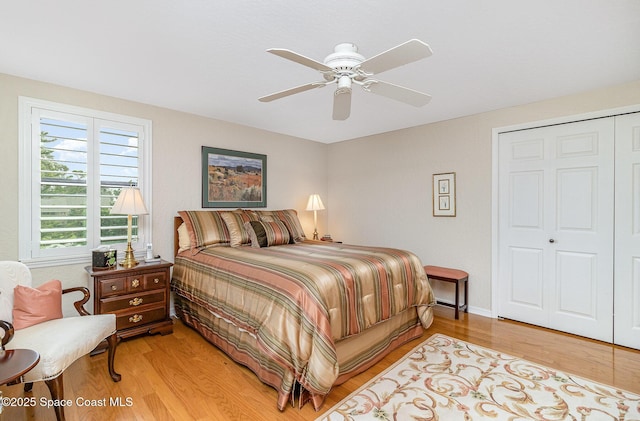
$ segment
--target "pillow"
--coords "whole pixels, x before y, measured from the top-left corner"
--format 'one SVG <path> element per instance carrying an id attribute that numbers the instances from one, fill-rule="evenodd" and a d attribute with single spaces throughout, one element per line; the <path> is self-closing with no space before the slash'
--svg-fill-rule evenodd
<path id="1" fill-rule="evenodd" d="M 178 253 L 187 250 L 191 249 L 191 241 L 187 227 L 184 221 L 178 228 L 177 233 L 178 231 Z"/>
<path id="2" fill-rule="evenodd" d="M 297 215 L 297 211 L 293 209 L 285 209 L 287 210 L 263 211 L 258 213 L 261 220 L 269 222 L 274 220 L 278 220 L 283 222 L 287 228 L 290 234 L 291 242 L 299 242 L 304 241 L 306 237 Z"/>
<path id="3" fill-rule="evenodd" d="M 267 211 L 270 213 L 263 213 L 259 214 L 259 220 L 265 222 L 272 222 L 278 220 L 277 217 L 275 217 L 271 212 L 273 211 Z"/>
<path id="4" fill-rule="evenodd" d="M 253 212 L 245 212 L 239 209 L 240 210 L 221 212 L 220 214 L 227 227 L 229 234 L 231 247 L 236 247 L 250 243 L 251 239 L 250 238 L 249 233 L 245 227 L 245 223 L 253 220 L 257 220 L 257 215 Z"/>
<path id="5" fill-rule="evenodd" d="M 257 248 L 288 244 L 290 243 L 290 235 L 284 223 L 280 221 L 267 222 L 261 221 L 251 221 L 244 224 L 249 233 L 251 241 L 251 246 Z"/>
<path id="6" fill-rule="evenodd" d="M 14 329 L 17 330 L 21 329 L 50 320 L 62 318 L 62 286 L 60 280 L 51 280 L 36 288 L 33 288 L 19 285 L 14 288 L 13 321 Z"/>
<path id="7" fill-rule="evenodd" d="M 230 238 L 226 225 L 220 216 L 220 211 L 179 211 L 178 213 L 182 218 L 189 235 L 191 249 L 193 254 L 197 254 L 202 248 L 215 245 L 228 245 Z"/>
<path id="8" fill-rule="evenodd" d="M 251 221 L 245 223 L 245 228 L 249 234 L 250 239 L 252 247 L 257 248 L 268 247 L 266 232 L 262 226 L 260 221 Z M 251 224 L 256 224 L 255 229 Z"/>

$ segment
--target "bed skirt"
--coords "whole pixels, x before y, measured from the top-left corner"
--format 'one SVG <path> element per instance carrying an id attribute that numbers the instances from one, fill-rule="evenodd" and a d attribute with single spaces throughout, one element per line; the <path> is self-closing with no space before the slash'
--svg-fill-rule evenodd
<path id="1" fill-rule="evenodd" d="M 326 396 L 314 394 L 301 387 L 296 378 L 296 374 L 269 358 L 267 352 L 262 348 L 254 335 L 226 320 L 214 314 L 205 308 L 176 294 L 175 299 L 176 314 L 184 323 L 198 331 L 205 339 L 213 344 L 238 363 L 244 365 L 254 372 L 262 382 L 276 389 L 278 393 L 277 406 L 279 410 L 284 410 L 289 401 L 294 407 L 297 401 L 300 407 L 310 400 L 316 412 L 320 409 Z M 422 313 L 419 318 L 415 306 L 410 308 L 392 318 L 380 323 L 361 333 L 344 339 L 335 344 L 340 373 L 333 386 L 338 385 L 373 366 L 392 351 L 407 342 L 421 336 L 424 330 L 423 323 L 428 327 L 433 316 L 431 307 L 419 308 Z"/>

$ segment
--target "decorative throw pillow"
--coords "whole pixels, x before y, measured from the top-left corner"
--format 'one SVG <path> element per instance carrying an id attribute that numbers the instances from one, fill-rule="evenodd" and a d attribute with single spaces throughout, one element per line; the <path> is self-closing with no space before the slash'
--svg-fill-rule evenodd
<path id="1" fill-rule="evenodd" d="M 251 221 L 245 223 L 245 229 L 249 234 L 250 241 L 252 247 L 257 248 L 262 248 L 268 246 L 266 232 L 262 226 L 260 221 Z M 256 228 L 251 224 L 256 224 Z"/>
<path id="2" fill-rule="evenodd" d="M 270 213 L 260 213 L 259 216 L 259 220 L 265 222 L 272 222 L 276 220 L 278 220 L 278 218 L 272 214 L 272 211 L 266 211 Z"/>
<path id="3" fill-rule="evenodd" d="M 269 221 L 278 220 L 283 222 L 287 228 L 290 234 L 291 242 L 299 242 L 304 241 L 306 237 L 297 215 L 297 211 L 293 209 L 284 209 L 286 210 L 263 211 L 259 213 L 260 219 L 263 221 Z"/>
<path id="4" fill-rule="evenodd" d="M 50 320 L 62 318 L 62 286 L 60 280 L 52 280 L 43 284 L 36 288 L 27 287 L 19 285 L 14 288 L 13 321 L 14 329 L 19 330 L 40 323 Z"/>
<path id="5" fill-rule="evenodd" d="M 182 218 L 189 234 L 190 242 L 190 246 L 193 254 L 195 254 L 205 247 L 216 245 L 228 245 L 230 238 L 226 225 L 222 219 L 219 211 L 179 211 L 178 213 Z"/>
<path id="6" fill-rule="evenodd" d="M 227 227 L 229 234 L 231 247 L 236 247 L 250 243 L 250 238 L 249 233 L 245 227 L 245 223 L 254 220 L 257 218 L 256 214 L 252 212 L 248 213 L 239 209 L 235 211 L 219 212 L 222 218 Z"/>
<path id="7" fill-rule="evenodd" d="M 244 224 L 249 233 L 252 247 L 265 247 L 288 244 L 290 243 L 290 236 L 287 228 L 283 222 L 279 221 L 268 222 L 260 221 L 251 221 Z"/>

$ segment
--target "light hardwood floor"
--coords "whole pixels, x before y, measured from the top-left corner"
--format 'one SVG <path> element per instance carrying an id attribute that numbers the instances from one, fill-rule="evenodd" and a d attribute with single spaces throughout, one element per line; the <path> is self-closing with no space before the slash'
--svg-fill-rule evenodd
<path id="1" fill-rule="evenodd" d="M 65 397 L 73 402 L 66 410 L 67 420 L 275 420 L 313 420 L 320 415 L 307 405 L 300 409 L 288 406 L 282 413 L 275 408 L 276 391 L 260 383 L 252 373 L 235 363 L 199 336 L 196 332 L 176 320 L 173 334 L 165 336 L 149 336 L 124 341 L 119 345 L 116 358 L 116 368 L 122 375 L 121 383 L 113 383 L 107 373 L 106 354 L 82 358 L 65 372 Z M 437 307 L 435 321 L 422 337 L 404 345 L 368 371 L 335 388 L 328 397 L 323 410 L 329 408 L 436 332 L 454 337 L 640 394 L 640 351 L 616 346 L 511 321 L 491 319 L 471 314 L 462 314 L 460 321 L 453 320 L 453 309 Z M 28 408 L 5 408 L 0 420 L 55 420 L 54 410 L 41 405 L 41 399 L 50 399 L 48 388 L 42 382 L 34 384 L 32 394 L 23 394 L 22 385 L 0 387 L 5 397 L 34 396 L 38 405 Z M 114 398 L 121 398 L 121 406 L 114 405 Z"/>

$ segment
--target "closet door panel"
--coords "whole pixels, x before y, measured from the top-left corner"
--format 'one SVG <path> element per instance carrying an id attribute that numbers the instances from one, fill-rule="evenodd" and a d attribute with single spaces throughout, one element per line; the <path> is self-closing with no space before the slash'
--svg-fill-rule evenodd
<path id="1" fill-rule="evenodd" d="M 616 117 L 616 183 L 615 192 L 616 198 L 615 291 L 614 343 L 640 349 L 640 112 Z"/>
<path id="2" fill-rule="evenodd" d="M 543 290 L 543 253 L 540 249 L 516 247 L 512 247 L 509 254 L 510 256 L 509 264 L 511 281 L 508 287 L 509 293 L 508 301 L 527 307 L 528 311 L 541 311 L 544 309 Z"/>
<path id="3" fill-rule="evenodd" d="M 547 171 L 543 166 L 546 147 L 544 138 L 536 136 L 526 137 L 510 134 L 500 149 L 500 162 L 504 163 L 503 174 L 500 179 L 500 191 L 504 192 L 501 202 L 500 232 L 504 247 L 500 247 L 500 277 L 501 281 L 499 289 L 501 311 L 500 316 L 539 325 L 546 325 L 548 318 L 545 294 L 548 267 L 544 263 L 546 259 L 546 241 L 545 190 L 548 183 Z"/>
<path id="4" fill-rule="evenodd" d="M 598 314 L 597 309 L 598 296 L 597 281 L 597 255 L 588 253 L 562 252 L 556 253 L 556 278 L 557 280 L 555 293 L 557 306 L 554 310 L 558 313 L 563 313 L 569 316 L 585 317 L 591 319 L 596 319 Z"/>

